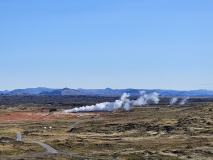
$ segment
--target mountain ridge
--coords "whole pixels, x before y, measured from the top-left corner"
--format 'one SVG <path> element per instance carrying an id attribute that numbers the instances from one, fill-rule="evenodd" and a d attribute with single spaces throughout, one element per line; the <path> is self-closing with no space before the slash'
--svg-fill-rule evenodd
<path id="1" fill-rule="evenodd" d="M 140 91 L 145 91 L 148 93 L 156 92 L 163 96 L 213 96 L 213 91 L 211 90 L 202 89 L 196 90 L 183 91 L 175 90 L 155 89 L 134 89 L 130 88 L 126 89 L 113 89 L 109 88 L 103 89 L 85 89 L 81 88 L 77 89 L 73 89 L 67 88 L 57 89 L 42 87 L 39 87 L 35 88 L 17 89 L 10 91 L 6 90 L 4 91 L 0 91 L 1 96 L 5 94 L 14 95 L 30 94 L 35 95 L 81 95 L 98 95 L 115 96 L 119 96 L 123 94 L 124 92 L 129 93 L 132 95 L 139 95 L 140 93 Z"/>

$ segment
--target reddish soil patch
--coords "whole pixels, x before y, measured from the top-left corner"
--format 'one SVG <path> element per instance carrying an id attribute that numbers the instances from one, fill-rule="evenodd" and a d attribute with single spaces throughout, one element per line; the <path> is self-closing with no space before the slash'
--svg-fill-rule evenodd
<path id="1" fill-rule="evenodd" d="M 83 116 L 93 116 L 91 117 L 98 115 L 106 113 L 107 112 L 93 112 L 75 113 L 66 113 L 58 112 L 40 111 L 20 111 L 16 112 L 0 112 L 0 122 L 8 121 L 12 121 L 29 120 L 36 120 L 34 121 L 46 120 L 64 118 L 62 119 L 78 117 Z"/>

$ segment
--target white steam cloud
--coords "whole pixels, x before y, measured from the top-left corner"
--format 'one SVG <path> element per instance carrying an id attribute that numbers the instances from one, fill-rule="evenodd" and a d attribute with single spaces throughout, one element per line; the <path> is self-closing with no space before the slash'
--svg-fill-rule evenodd
<path id="1" fill-rule="evenodd" d="M 180 105 L 184 105 L 190 97 L 184 97 L 180 103 L 178 104 Z"/>
<path id="2" fill-rule="evenodd" d="M 158 99 L 159 94 L 155 92 L 154 92 L 150 94 L 146 94 L 146 92 L 142 91 L 140 92 L 141 96 L 136 100 L 132 100 L 128 99 L 130 96 L 130 94 L 126 93 L 123 94 L 120 99 L 115 101 L 116 102 L 107 102 L 99 103 L 95 105 L 87 106 L 83 106 L 83 107 L 66 110 L 64 110 L 65 113 L 78 112 L 95 111 L 111 111 L 116 110 L 122 107 L 126 110 L 128 110 L 132 107 L 137 106 L 142 106 L 147 104 L 152 101 L 157 104 L 159 101 L 159 97 Z"/>
<path id="3" fill-rule="evenodd" d="M 178 99 L 178 98 L 175 97 L 170 100 L 170 105 L 172 105 L 176 103 Z"/>

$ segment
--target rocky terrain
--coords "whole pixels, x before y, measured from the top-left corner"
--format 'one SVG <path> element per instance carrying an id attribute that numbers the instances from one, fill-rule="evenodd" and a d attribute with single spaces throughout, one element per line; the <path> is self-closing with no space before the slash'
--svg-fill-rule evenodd
<path id="1" fill-rule="evenodd" d="M 75 107 L 80 107 L 86 105 L 92 105 L 97 103 L 106 102 L 114 102 L 114 101 L 119 99 L 121 97 L 119 96 L 104 96 L 98 95 L 100 96 L 90 95 L 62 95 L 64 96 L 58 95 L 0 95 L 0 107 L 14 106 L 18 106 L 37 107 L 41 106 L 52 107 L 57 107 L 55 108 L 62 107 L 62 108 L 66 107 L 70 108 Z M 194 96 L 187 100 L 187 105 L 193 105 L 211 103 L 213 102 L 213 97 L 211 96 Z M 160 100 L 158 105 L 169 105 L 171 98 L 174 98 L 171 96 L 159 96 Z M 179 99 L 178 100 L 174 105 L 178 105 L 180 102 L 184 97 L 185 96 L 175 96 Z M 131 99 L 136 99 L 139 97 L 134 95 L 129 98 Z"/>
<path id="2" fill-rule="evenodd" d="M 110 112 L 97 112 L 63 113 L 63 107 L 56 108 L 40 106 L 22 107 L 23 104 L 15 105 L 2 105 L 0 108 L 0 126 L 1 130 L 0 135 L 0 158 L 10 159 L 10 157 L 26 155 L 44 151 L 45 150 L 31 141 L 38 141 L 47 144 L 57 150 L 87 157 L 92 157 L 88 159 L 111 158 L 122 160 L 138 160 L 145 159 L 156 160 L 160 159 L 164 160 L 189 159 L 213 159 L 213 103 L 209 102 L 211 97 L 192 97 L 187 104 L 182 106 L 175 105 L 173 106 L 167 106 L 171 97 L 164 97 L 160 104 L 143 107 L 135 107 L 127 111 L 121 109 Z M 68 156 L 55 153 L 55 154 L 40 155 L 26 158 L 27 159 L 85 159 L 80 157 L 72 158 Z M 22 133 L 22 142 L 15 141 L 15 135 L 16 131 Z M 88 103 L 83 101 L 80 103 Z"/>

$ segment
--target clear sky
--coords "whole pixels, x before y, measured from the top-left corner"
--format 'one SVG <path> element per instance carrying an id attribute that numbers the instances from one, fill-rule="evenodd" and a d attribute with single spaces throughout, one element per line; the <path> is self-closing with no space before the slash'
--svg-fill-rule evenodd
<path id="1" fill-rule="evenodd" d="M 108 87 L 113 88 L 175 89 L 179 90 L 202 89 L 206 89 L 213 90 L 213 0 L 36 0 L 32 1 L 20 0 L 0 0 L 0 90 L 20 88 L 41 87 L 61 88 L 65 87 L 74 88 L 104 88 Z"/>

